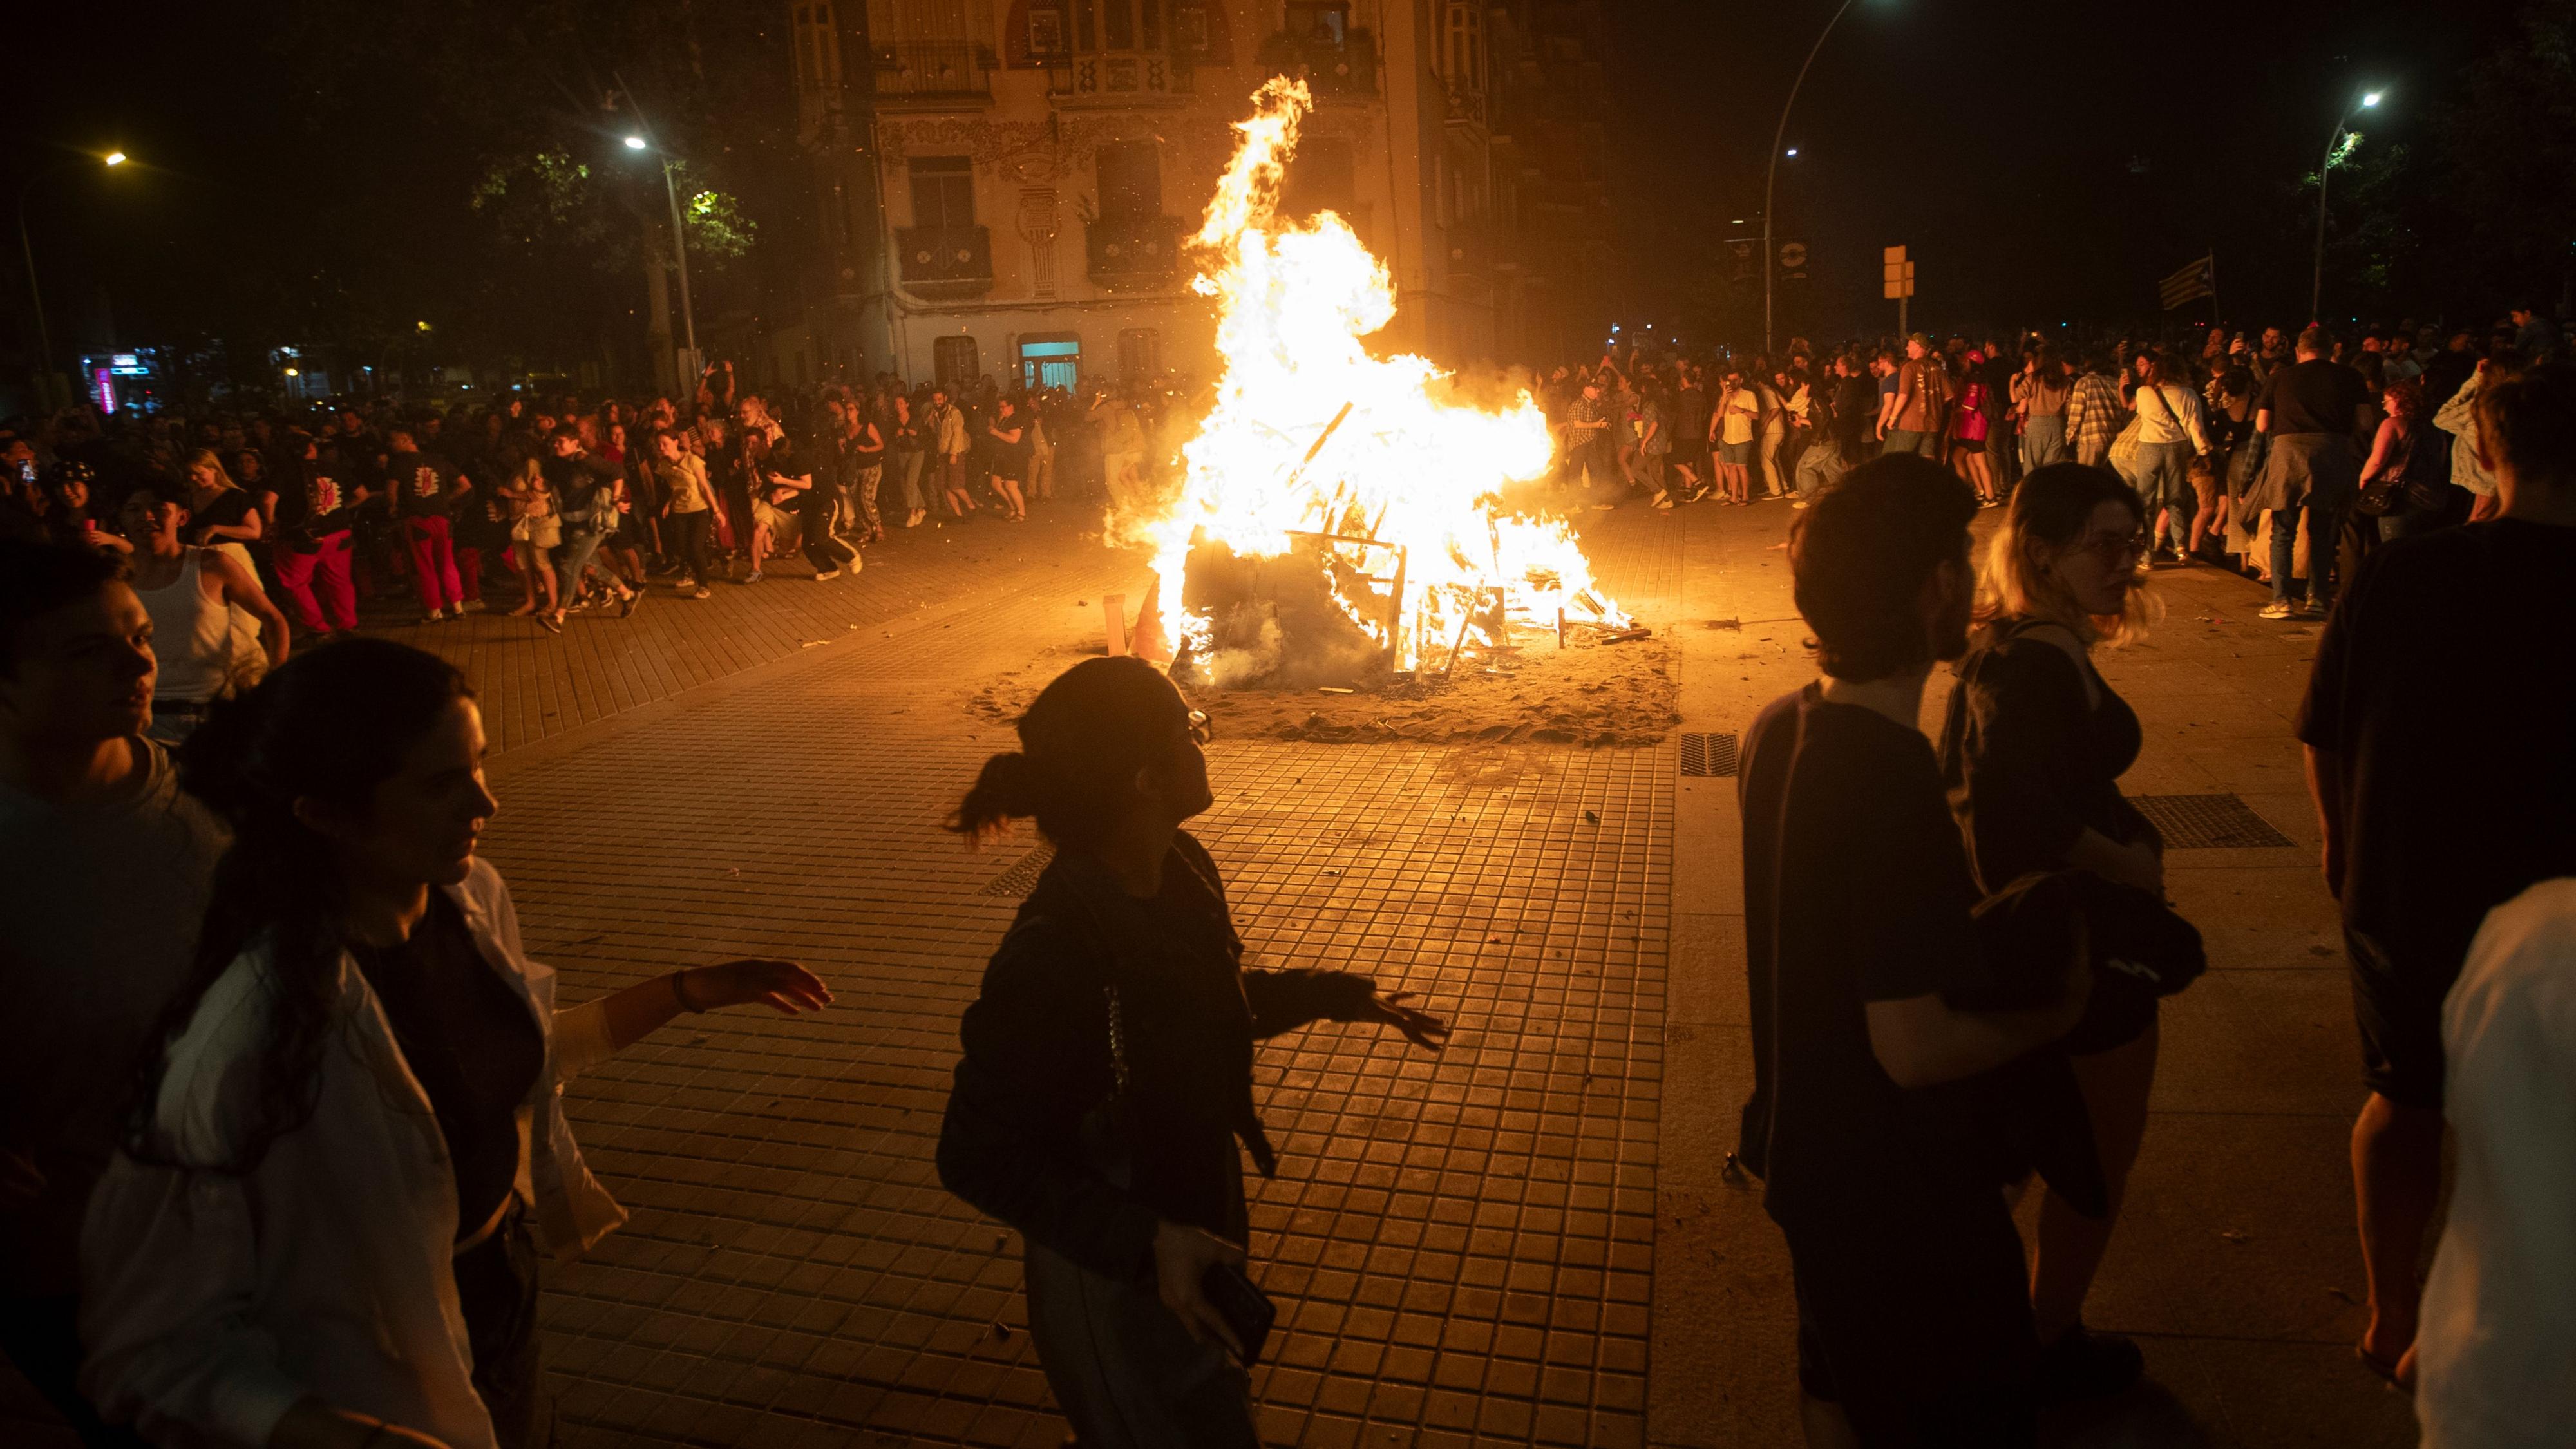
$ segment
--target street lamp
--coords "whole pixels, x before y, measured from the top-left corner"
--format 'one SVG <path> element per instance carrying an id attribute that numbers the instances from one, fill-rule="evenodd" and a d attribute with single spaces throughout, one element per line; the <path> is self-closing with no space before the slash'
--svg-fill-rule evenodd
<path id="1" fill-rule="evenodd" d="M 65 160 L 39 172 L 22 184 L 16 199 L 16 215 L 29 287 L 39 333 L 39 373 L 48 373 L 53 370 L 55 359 L 51 349 L 50 337 L 27 220 L 27 205 L 30 195 L 40 183 L 79 164 L 79 160 Z M 126 163 L 129 158 L 120 150 L 92 158 L 104 167 L 113 168 Z"/>
<path id="2" fill-rule="evenodd" d="M 1766 168 L 1763 234 L 1764 310 L 1764 353 L 1769 354 L 1773 344 L 1774 287 L 1778 262 L 1773 249 L 1773 191 L 1787 122 L 1805 75 L 1826 39 L 1854 0 L 1842 0 L 1811 48 L 1794 80 L 1777 125 Z M 1794 158 L 1798 152 L 1792 147 L 1786 153 Z"/>
<path id="3" fill-rule="evenodd" d="M 685 226 L 681 206 L 677 196 L 672 158 L 668 152 L 656 151 L 665 181 L 672 228 L 675 258 L 689 364 L 686 369 L 675 368 L 675 386 L 684 390 L 692 382 L 692 378 L 679 374 L 696 368 L 698 358 L 689 283 L 685 257 Z M 628 134 L 622 141 L 628 149 L 639 152 L 655 149 L 643 134 Z"/>
<path id="4" fill-rule="evenodd" d="M 2360 110 L 2378 107 L 2385 93 L 2380 90 L 2371 90 L 2361 94 L 2341 113 L 2330 132 L 2321 163 L 2319 177 L 2320 189 L 2312 287 L 2311 322 L 2321 321 L 2322 276 L 2324 263 L 2327 213 L 2327 192 L 2331 165 L 2347 124 Z"/>

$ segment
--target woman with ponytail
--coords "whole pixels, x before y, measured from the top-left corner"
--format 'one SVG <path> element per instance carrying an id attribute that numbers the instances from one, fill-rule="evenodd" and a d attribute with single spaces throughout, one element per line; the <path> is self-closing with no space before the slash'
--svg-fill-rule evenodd
<path id="1" fill-rule="evenodd" d="M 243 697 L 217 704 L 182 752 L 181 781 L 229 823 L 234 842 L 218 864 L 193 966 L 146 1051 L 124 1140 L 91 1201 L 83 1238 L 83 1387 L 105 1416 L 162 1443 L 511 1449 L 549 1438 L 537 1373 L 535 1238 L 560 1257 L 576 1256 L 624 1219 L 584 1166 L 559 1103 L 560 1084 L 685 1011 L 761 1002 L 788 1013 L 819 1008 L 830 996 L 812 975 L 786 961 L 740 961 L 664 975 L 578 1007 L 558 1008 L 553 972 L 525 958 L 508 889 L 474 848 L 496 807 L 483 782 L 480 713 L 463 675 L 433 655 L 385 641 L 352 639 L 297 656 Z"/>
<path id="2" fill-rule="evenodd" d="M 1050 683 L 1016 726 L 1023 749 L 989 758 L 949 824 L 976 841 L 1029 817 L 1057 851 L 994 956 L 960 1029 L 963 1047 L 936 1157 L 941 1181 L 961 1198 L 1022 1233 L 1030 1333 L 1052 1390 L 1085 1449 L 1245 1449 L 1257 1447 L 1242 1341 L 1203 1286 L 1211 1274 L 1240 1273 L 1249 1236 L 1239 1146 L 1270 1177 L 1276 1158 L 1252 1105 L 1254 1043 L 1319 1020 L 1380 1023 L 1435 1051 L 1448 1028 L 1363 976 L 1325 970 L 1246 970 L 1215 862 L 1181 824 L 1213 804 L 1203 751 L 1207 723 L 1157 670 L 1132 656 L 1086 660 Z"/>

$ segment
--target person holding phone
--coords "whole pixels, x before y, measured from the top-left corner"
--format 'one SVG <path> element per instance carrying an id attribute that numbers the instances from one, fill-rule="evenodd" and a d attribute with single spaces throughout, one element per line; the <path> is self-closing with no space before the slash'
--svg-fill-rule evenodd
<path id="1" fill-rule="evenodd" d="M 1054 1395 L 1086 1449 L 1255 1449 L 1247 1368 L 1257 1353 L 1264 1303 L 1242 1272 L 1249 1232 L 1240 1151 L 1269 1177 L 1277 1162 L 1252 1100 L 1255 1043 L 1320 1020 L 1377 1023 L 1437 1051 L 1448 1027 L 1366 977 L 1331 970 L 1246 970 L 1216 862 L 1181 825 L 1214 804 L 1203 751 L 1207 722 L 1151 664 L 1125 655 L 1082 661 L 1048 685 L 1017 724 L 1022 750 L 990 756 L 948 825 L 973 841 L 990 837 L 1029 817 L 1057 850 L 994 956 L 960 1027 L 963 1046 L 935 1160 L 941 1181 L 958 1197 L 1023 1234 L 1030 1333 Z"/>

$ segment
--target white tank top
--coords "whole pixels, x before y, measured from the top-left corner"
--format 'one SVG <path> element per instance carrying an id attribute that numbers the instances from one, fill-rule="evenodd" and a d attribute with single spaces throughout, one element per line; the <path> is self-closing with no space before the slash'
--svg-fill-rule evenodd
<path id="1" fill-rule="evenodd" d="M 159 664 L 154 698 L 165 701 L 202 702 L 215 698 L 227 681 L 231 655 L 231 617 L 227 603 L 207 597 L 200 567 L 205 549 L 187 546 L 177 578 L 165 588 L 136 591 L 154 626 L 153 649 Z"/>

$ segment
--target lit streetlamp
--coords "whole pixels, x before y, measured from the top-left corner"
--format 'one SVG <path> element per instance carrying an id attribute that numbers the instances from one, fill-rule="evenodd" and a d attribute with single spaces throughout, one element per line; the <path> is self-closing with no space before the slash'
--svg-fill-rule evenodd
<path id="1" fill-rule="evenodd" d="M 628 134 L 623 143 L 628 149 L 639 152 L 654 150 L 660 162 L 666 186 L 688 362 L 685 367 L 675 369 L 676 387 L 685 390 L 693 380 L 688 374 L 698 365 L 698 355 L 685 254 L 685 223 L 677 192 L 672 158 L 669 153 L 655 149 L 643 134 Z"/>
<path id="2" fill-rule="evenodd" d="M 1766 168 L 1763 233 L 1764 307 L 1764 353 L 1770 353 L 1773 343 L 1774 287 L 1779 260 L 1774 252 L 1773 219 L 1773 193 L 1787 122 L 1803 80 L 1826 39 L 1854 0 L 1842 0 L 1811 48 L 1794 80 L 1777 125 Z M 1789 148 L 1785 154 L 1792 159 L 1798 155 L 1797 148 Z"/>
<path id="3" fill-rule="evenodd" d="M 2319 179 L 2320 189 L 2312 287 L 2311 322 L 2322 321 L 2321 304 L 2327 213 L 2327 192 L 2331 166 L 2344 135 L 2344 127 L 2359 111 L 2376 107 L 2384 97 L 2384 91 L 2371 90 L 2360 94 L 2340 115 L 2329 135 L 2320 168 Z"/>
<path id="4" fill-rule="evenodd" d="M 41 182 L 83 163 L 79 160 L 66 160 L 37 173 L 21 186 L 16 201 L 16 216 L 29 287 L 39 333 L 39 373 L 52 372 L 55 362 L 27 220 L 27 203 L 32 192 Z M 85 158 L 110 169 L 126 164 L 129 158 L 122 150 L 111 150 L 103 155 Z"/>

